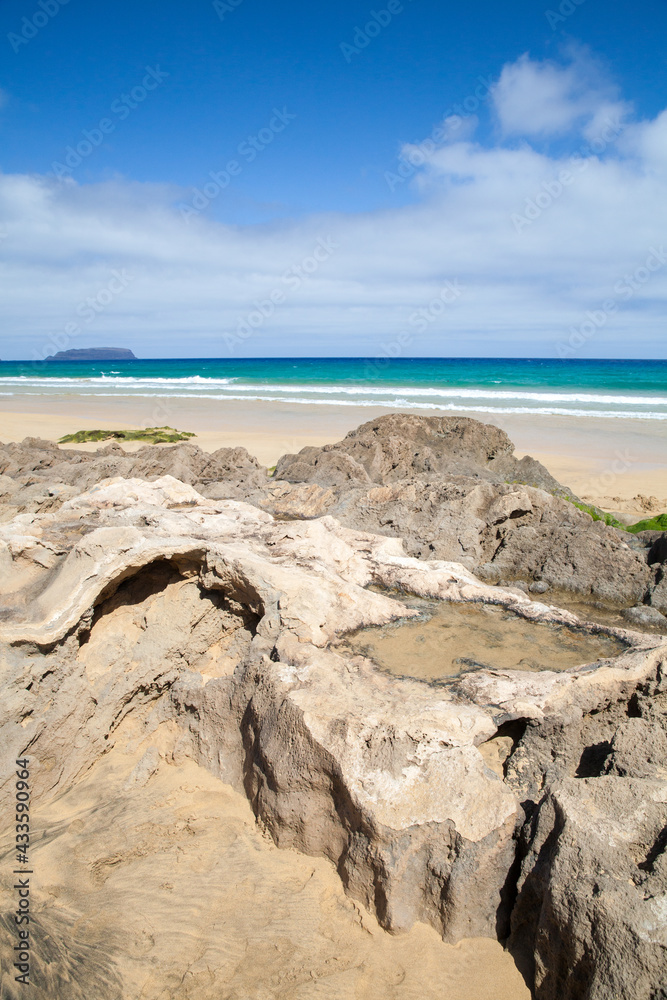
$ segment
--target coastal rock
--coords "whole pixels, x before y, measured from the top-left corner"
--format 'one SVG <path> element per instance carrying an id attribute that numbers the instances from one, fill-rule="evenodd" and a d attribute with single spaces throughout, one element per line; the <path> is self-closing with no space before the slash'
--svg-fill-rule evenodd
<path id="1" fill-rule="evenodd" d="M 649 594 L 649 602 L 652 608 L 656 609 L 663 614 L 667 614 L 667 562 L 663 562 L 659 566 L 656 573 L 656 583 L 650 587 Z"/>
<path id="2" fill-rule="evenodd" d="M 336 495 L 332 490 L 323 488 L 315 484 L 290 484 L 279 482 L 268 487 L 265 496 L 257 499 L 258 506 L 269 511 L 277 518 L 310 519 L 323 516 L 328 513 L 336 503 Z"/>
<path id="3" fill-rule="evenodd" d="M 654 607 L 643 605 L 639 605 L 622 610 L 623 617 L 631 623 L 640 625 L 645 624 L 664 626 L 667 630 L 667 617 Z"/>
<path id="4" fill-rule="evenodd" d="M 645 559 L 646 544 L 596 521 L 567 501 L 574 496 L 531 457 L 515 459 L 512 441 L 499 428 L 466 418 L 430 418 L 395 413 L 364 424 L 338 443 L 318 448 L 305 448 L 297 455 L 284 456 L 276 466 L 275 477 L 294 483 L 311 483 L 334 491 L 338 499 L 327 510 L 345 524 L 403 538 L 409 552 L 419 558 L 455 559 L 476 570 L 493 565 L 492 578 L 535 582 L 626 604 L 642 601 L 653 581 Z M 271 509 L 270 502 L 259 502 L 264 509 Z M 663 600 L 659 591 L 654 602 Z"/>
<path id="5" fill-rule="evenodd" d="M 649 778 L 654 779 L 667 778 L 667 726 L 664 719 L 660 722 L 631 717 L 621 723 L 614 734 L 605 766 L 605 773 L 618 775 L 622 777 Z"/>
<path id="6" fill-rule="evenodd" d="M 244 448 L 223 448 L 209 454 L 191 443 L 182 443 L 172 447 L 146 446 L 133 453 L 127 453 L 115 441 L 92 453 L 60 448 L 52 442 L 28 438 L 19 444 L 0 445 L 0 476 L 17 484 L 17 488 L 0 492 L 0 517 L 5 519 L 23 511 L 36 512 L 57 508 L 59 496 L 61 502 L 105 479 L 117 476 L 136 477 L 151 481 L 169 474 L 188 484 L 229 484 L 222 490 L 229 496 L 235 496 L 266 486 L 267 472 Z"/>
<path id="7" fill-rule="evenodd" d="M 0 475 L 0 498 L 5 498 L 10 496 L 19 489 L 19 485 L 10 477 L 6 475 Z"/>
<path id="8" fill-rule="evenodd" d="M 572 843 L 588 843 L 587 864 L 607 864 L 605 825 L 620 822 L 607 808 L 614 782 L 636 782 L 620 795 L 620 816 L 658 872 L 664 847 L 656 832 L 667 786 L 651 753 L 628 758 L 632 734 L 622 728 L 631 708 L 650 726 L 662 726 L 661 687 L 667 656 L 664 638 L 582 624 L 571 613 L 534 602 L 520 590 L 485 585 L 458 562 L 412 559 L 400 540 L 342 526 L 335 517 L 280 521 L 246 502 L 207 499 L 191 486 L 166 475 L 152 482 L 118 477 L 102 481 L 48 513 L 19 515 L 0 527 L 3 593 L 0 638 L 4 677 L 0 738 L 7 751 L 0 765 L 3 802 L 13 791 L 11 760 L 25 753 L 38 760 L 32 792 L 40 803 L 73 787 L 121 738 L 122 727 L 135 712 L 146 720 L 146 737 L 164 723 L 182 730 L 168 753 L 174 767 L 190 757 L 244 794 L 276 844 L 333 861 L 347 891 L 390 930 L 407 932 L 418 922 L 429 924 L 449 942 L 468 937 L 504 937 L 513 921 L 513 946 L 536 968 L 537 998 L 549 998 L 562 980 L 541 975 L 550 944 L 530 929 L 542 925 L 574 955 L 586 933 L 583 912 L 603 926 L 593 969 L 577 997 L 595 998 L 611 983 L 620 999 L 633 997 L 614 965 L 614 937 L 653 918 L 644 981 L 656 987 L 659 944 L 667 917 L 646 904 L 632 917 L 633 892 L 583 903 L 591 887 L 583 870 L 579 895 L 575 846 L 547 859 L 541 845 L 548 840 L 559 802 L 574 814 Z M 344 645 L 347 632 L 418 615 L 393 595 L 405 592 L 446 601 L 494 603 L 529 621 L 603 632 L 624 644 L 618 656 L 564 670 L 471 669 L 445 684 L 393 676 Z M 161 747 L 151 739 L 124 779 L 124 791 L 151 785 L 161 768 Z M 589 805 L 578 806 L 576 773 L 593 778 L 589 801 L 599 804 L 599 844 L 580 827 Z M 322 508 L 332 496 L 305 483 L 298 502 Z M 514 908 L 518 837 L 526 846 Z M 574 919 L 557 903 L 563 892 L 574 892 Z M 633 804 L 641 793 L 649 804 L 642 819 Z"/>
<path id="9" fill-rule="evenodd" d="M 395 414 L 367 423 L 336 444 L 320 448 L 306 448 L 297 456 L 283 456 L 272 479 L 243 448 L 226 448 L 209 455 L 190 442 L 171 447 L 149 446 L 129 455 L 115 442 L 93 453 L 60 449 L 52 443 L 27 438 L 23 443 L 0 446 L 0 473 L 20 486 L 0 494 L 0 521 L 18 514 L 54 510 L 74 492 L 116 475 L 153 480 L 167 473 L 194 486 L 209 499 L 240 499 L 284 519 L 306 519 L 331 514 L 346 526 L 404 539 L 408 553 L 422 559 L 457 560 L 494 583 L 501 579 L 560 588 L 629 606 L 647 600 L 660 610 L 664 605 L 663 585 L 656 588 L 655 541 L 662 533 L 638 538 L 595 521 L 564 499 L 572 494 L 530 458 L 514 459 L 512 441 L 498 428 L 465 418 L 432 418 Z"/>
<path id="10" fill-rule="evenodd" d="M 528 980 L 533 982 L 536 1000 L 618 998 L 622 1000 L 652 1000 L 663 983 L 667 959 L 667 913 L 662 902 L 667 896 L 667 858 L 664 832 L 667 827 L 667 699 L 663 685 L 667 660 L 662 656 L 653 679 L 648 679 L 630 696 L 611 700 L 600 710 L 571 715 L 561 713 L 513 730 L 513 742 L 504 764 L 505 778 L 522 802 L 528 818 L 520 837 L 521 870 L 517 884 L 517 899 L 512 913 L 509 946 Z"/>
<path id="11" fill-rule="evenodd" d="M 157 781 L 164 767 L 202 766 L 244 795 L 275 844 L 333 861 L 347 892 L 393 932 L 428 924 L 449 942 L 468 937 L 507 938 L 538 999 L 653 1000 L 664 984 L 667 936 L 665 841 L 667 790 L 667 643 L 663 637 L 582 624 L 571 614 L 530 599 L 556 586 L 632 604 L 649 598 L 628 620 L 655 619 L 665 580 L 659 533 L 625 537 L 543 488 L 502 479 L 520 477 L 510 441 L 494 429 L 468 421 L 436 425 L 413 418 L 365 424 L 343 449 L 311 449 L 283 462 L 287 478 L 271 478 L 244 449 L 222 449 L 210 456 L 191 444 L 126 453 L 116 444 L 87 454 L 33 439 L 0 448 L 0 648 L 4 682 L 0 722 L 2 795 L 12 794 L 10 759 L 26 752 L 37 759 L 33 792 L 40 803 L 78 788 L 91 768 L 123 744 L 127 725 L 141 718 L 141 748 L 119 785 L 119 795 L 137 794 Z M 620 655 L 564 671 L 470 669 L 442 684 L 391 675 L 345 645 L 346 633 L 417 614 L 396 597 L 404 592 L 434 599 L 499 604 L 523 619 L 613 635 L 626 645 Z M 106 951 L 88 986 L 118 989 L 123 974 Z M 115 854 L 94 859 L 93 876 L 105 880 L 127 847 L 119 842 Z M 62 957 L 45 952 L 39 965 L 53 977 Z M 168 745 L 155 734 L 171 726 Z M 191 836 L 177 824 L 171 837 Z"/>
<path id="12" fill-rule="evenodd" d="M 334 486 L 344 488 L 351 485 L 369 484 L 373 481 L 362 464 L 353 457 L 337 449 L 332 445 L 327 445 L 321 448 L 306 447 L 296 456 L 291 455 L 283 456 L 276 465 L 275 478 L 292 483 L 313 483 L 325 488 Z"/>
<path id="13" fill-rule="evenodd" d="M 64 504 L 59 512 L 5 525 L 1 531 L 18 589 L 6 595 L 0 640 L 5 642 L 9 715 L 4 724 L 4 741 L 55 764 L 36 775 L 35 794 L 52 794 L 91 765 L 128 711 L 172 689 L 177 718 L 204 721 L 193 728 L 204 763 L 243 786 L 276 842 L 332 858 L 344 872 L 350 893 L 364 901 L 387 927 L 408 929 L 417 919 L 437 925 L 448 939 L 492 934 L 520 811 L 512 793 L 486 768 L 475 744 L 494 733 L 493 714 L 473 704 L 461 706 L 412 681 L 397 685 L 366 663 L 355 664 L 328 647 L 338 632 L 412 613 L 391 599 L 361 588 L 372 581 L 397 584 L 422 564 L 404 558 L 399 542 L 344 530 L 332 518 L 285 527 L 250 506 L 230 502 L 212 505 L 188 486 L 166 477 L 152 484 L 115 479 Z M 429 587 L 453 593 L 476 582 L 455 568 L 429 567 Z M 48 569 L 35 561 L 40 551 L 53 552 Z M 78 516 L 85 533 L 71 532 L 72 519 Z"/>
<path id="14" fill-rule="evenodd" d="M 362 425 L 348 434 L 342 441 L 319 448 L 306 447 L 297 455 L 286 455 L 277 463 L 275 477 L 292 482 L 315 482 L 322 486 L 344 486 L 350 483 L 364 484 L 369 482 L 387 484 L 417 477 L 475 476 L 491 482 L 519 482 L 571 496 L 569 490 L 557 482 L 540 463 L 529 457 L 519 460 L 514 457 L 514 444 L 500 428 L 468 418 L 448 417 L 425 417 L 399 413 L 386 415 Z"/>
<path id="15" fill-rule="evenodd" d="M 667 964 L 667 871 L 664 833 L 667 823 L 667 781 L 603 776 L 592 779 L 567 779 L 547 791 L 534 820 L 526 856 L 523 860 L 516 905 L 513 912 L 511 947 L 521 956 L 538 1000 L 608 1000 L 654 1000 L 665 983 Z"/>
<path id="16" fill-rule="evenodd" d="M 490 483 L 469 477 L 453 477 L 447 481 L 427 478 L 343 491 L 332 486 L 336 501 L 327 505 L 327 511 L 344 525 L 402 538 L 410 555 L 423 559 L 455 560 L 482 574 L 491 583 L 501 579 L 533 582 L 629 604 L 642 601 L 654 577 L 646 562 L 644 546 L 632 547 L 620 532 L 592 519 L 569 502 L 529 486 Z M 251 492 L 247 499 L 277 513 L 268 495 L 261 499 Z"/>

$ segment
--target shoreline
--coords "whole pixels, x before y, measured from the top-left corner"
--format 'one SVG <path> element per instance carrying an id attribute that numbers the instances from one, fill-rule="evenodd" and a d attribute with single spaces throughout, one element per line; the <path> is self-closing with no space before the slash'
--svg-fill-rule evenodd
<path id="1" fill-rule="evenodd" d="M 190 440 L 209 453 L 221 447 L 245 447 L 262 464 L 272 468 L 281 455 L 297 452 L 305 446 L 319 446 L 337 441 L 359 425 L 396 409 L 383 407 L 346 407 L 299 404 L 172 398 L 166 396 L 160 399 L 120 396 L 112 399 L 84 398 L 64 394 L 45 397 L 28 396 L 5 399 L 0 405 L 0 442 L 7 443 L 34 436 L 54 441 L 66 434 L 85 429 L 136 429 L 166 424 L 197 435 Z M 667 510 L 667 427 L 663 421 L 562 417 L 543 415 L 501 415 L 452 411 L 448 416 L 466 416 L 502 428 L 514 442 L 517 456 L 529 454 L 543 463 L 558 480 L 587 501 L 607 510 L 644 516 Z M 86 451 L 96 451 L 103 443 L 61 446 Z M 122 447 L 133 452 L 144 445 L 136 441 Z M 440 411 L 421 410 L 422 416 L 443 416 Z"/>

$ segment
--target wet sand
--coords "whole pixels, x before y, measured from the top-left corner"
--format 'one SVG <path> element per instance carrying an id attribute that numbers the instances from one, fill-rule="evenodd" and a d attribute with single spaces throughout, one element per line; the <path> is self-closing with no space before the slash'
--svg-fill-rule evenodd
<path id="1" fill-rule="evenodd" d="M 281 455 L 296 452 L 306 445 L 321 445 L 339 440 L 360 424 L 392 410 L 372 407 L 348 407 L 278 403 L 176 399 L 165 397 L 161 399 L 120 396 L 114 399 L 55 395 L 47 397 L 25 396 L 6 397 L 0 404 L 0 442 L 15 441 L 30 435 L 54 440 L 76 430 L 98 428 L 141 428 L 165 424 L 197 433 L 194 442 L 209 452 L 221 447 L 244 446 L 263 464 L 273 466 Z M 464 413 L 503 428 L 515 443 L 518 455 L 529 454 L 541 461 L 558 479 L 588 501 L 608 510 L 624 511 L 641 516 L 667 510 L 667 421 L 622 420 L 564 417 Z M 442 412 L 423 410 L 422 415 L 442 416 Z M 83 450 L 95 450 L 99 445 L 81 445 Z M 129 445 L 127 450 L 136 450 L 140 445 Z"/>

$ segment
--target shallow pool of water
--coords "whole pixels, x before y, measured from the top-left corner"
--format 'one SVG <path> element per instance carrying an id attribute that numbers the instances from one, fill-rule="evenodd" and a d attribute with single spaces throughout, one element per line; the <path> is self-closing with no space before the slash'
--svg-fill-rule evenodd
<path id="1" fill-rule="evenodd" d="M 532 671 L 565 670 L 598 660 L 616 656 L 628 647 L 623 642 L 611 636 L 554 624 L 532 622 L 501 606 L 478 603 L 457 603 L 414 599 L 404 602 L 420 611 L 420 618 L 399 620 L 384 626 L 372 626 L 347 635 L 342 642 L 345 647 L 370 658 L 380 667 L 396 675 L 431 680 L 454 677 L 467 671 L 484 668 Z"/>
<path id="2" fill-rule="evenodd" d="M 623 606 L 617 605 L 599 600 L 592 596 L 578 595 L 568 591 L 553 589 L 536 599 L 549 604 L 571 611 L 584 621 L 631 630 L 653 635 L 664 635 L 666 630 L 665 624 L 654 624 L 638 623 L 627 619 L 622 615 Z"/>

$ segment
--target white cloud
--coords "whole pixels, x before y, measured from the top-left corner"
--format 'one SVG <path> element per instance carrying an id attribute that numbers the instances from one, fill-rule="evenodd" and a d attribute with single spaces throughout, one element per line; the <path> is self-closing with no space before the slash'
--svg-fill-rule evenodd
<path id="1" fill-rule="evenodd" d="M 573 161 L 568 154 L 550 155 L 527 144 L 481 146 L 470 139 L 449 142 L 431 152 L 413 180 L 417 204 L 364 214 L 328 214 L 268 226 L 226 227 L 201 216 L 187 225 L 176 208 L 185 192 L 161 186 L 120 181 L 98 185 L 58 184 L 38 176 L 0 176 L 0 302 L 0 357 L 26 357 L 59 349 L 67 323 L 80 327 L 66 346 L 116 344 L 130 346 L 141 356 L 256 356 L 300 354 L 376 355 L 404 329 L 415 335 L 406 346 L 406 355 L 460 354 L 554 356 L 567 331 L 605 300 L 618 299 L 619 310 L 581 350 L 582 356 L 664 356 L 664 318 L 667 301 L 667 265 L 656 270 L 626 299 L 613 288 L 643 265 L 652 246 L 660 250 L 667 230 L 667 111 L 652 121 L 634 123 L 608 137 L 603 152 Z M 569 68 L 530 63 L 524 58 L 502 72 L 505 123 L 518 122 L 519 89 L 507 81 L 534 79 L 543 83 L 545 110 L 523 103 L 533 136 L 566 124 L 585 128 L 609 112 L 609 90 L 601 79 L 582 116 L 579 91 L 562 81 Z M 466 291 L 421 333 L 409 321 L 414 312 L 434 300 L 445 281 L 459 279 Z M 115 269 L 132 278 L 90 322 L 84 320 L 85 300 L 106 289 Z M 232 352 L 227 338 L 253 315 L 260 320 Z M 315 254 L 319 240 L 338 244 L 328 252 Z M 573 151 L 583 145 L 581 132 L 571 135 Z M 283 301 L 271 304 L 271 293 L 283 293 Z"/>
<path id="2" fill-rule="evenodd" d="M 621 149 L 630 156 L 636 157 L 638 163 L 646 172 L 657 172 L 664 177 L 667 170 L 667 109 L 651 121 L 646 121 L 630 126 L 620 143 Z"/>
<path id="3" fill-rule="evenodd" d="M 526 53 L 514 63 L 505 66 L 492 92 L 493 102 L 504 134 L 531 137 L 547 137 L 563 135 L 577 126 L 582 127 L 589 138 L 596 136 L 608 118 L 623 118 L 632 111 L 630 105 L 617 99 L 616 89 L 605 77 L 597 63 L 584 50 L 574 49 L 567 64 L 558 64 L 551 61 L 533 61 Z"/>

